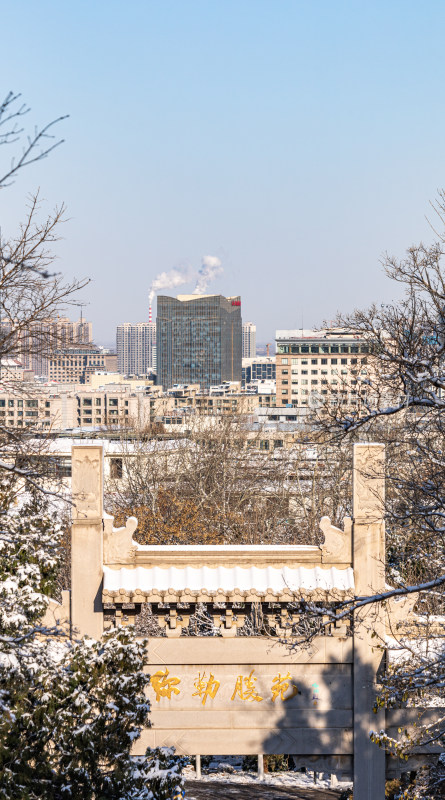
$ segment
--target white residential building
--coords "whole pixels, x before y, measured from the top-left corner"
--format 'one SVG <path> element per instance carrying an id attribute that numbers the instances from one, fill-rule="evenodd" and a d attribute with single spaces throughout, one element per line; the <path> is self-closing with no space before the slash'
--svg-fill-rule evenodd
<path id="1" fill-rule="evenodd" d="M 143 322 L 138 324 L 126 323 L 117 326 L 116 339 L 116 344 L 118 364 L 118 372 L 127 375 L 145 375 L 152 371 L 156 371 L 156 323 L 152 322 Z"/>
<path id="2" fill-rule="evenodd" d="M 242 358 L 254 358 L 256 355 L 256 325 L 251 322 L 247 322 L 242 324 Z"/>

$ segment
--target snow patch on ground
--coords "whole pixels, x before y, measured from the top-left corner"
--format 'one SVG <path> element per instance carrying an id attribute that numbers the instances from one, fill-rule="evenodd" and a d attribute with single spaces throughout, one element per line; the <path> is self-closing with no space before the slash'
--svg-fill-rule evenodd
<path id="1" fill-rule="evenodd" d="M 315 785 L 312 773 L 292 772 L 281 772 L 265 773 L 264 780 L 260 781 L 257 772 L 249 771 L 244 772 L 239 770 L 232 772 L 222 770 L 203 775 L 198 781 L 204 783 L 210 783 L 215 782 L 237 784 L 256 784 L 261 783 L 266 785 L 297 788 L 331 788 L 330 780 L 323 772 L 323 778 L 318 778 Z M 186 767 L 184 771 L 184 776 L 187 781 L 193 781 L 197 780 L 195 770 L 191 767 Z M 352 782 L 338 782 L 335 788 L 339 790 L 352 787 Z"/>

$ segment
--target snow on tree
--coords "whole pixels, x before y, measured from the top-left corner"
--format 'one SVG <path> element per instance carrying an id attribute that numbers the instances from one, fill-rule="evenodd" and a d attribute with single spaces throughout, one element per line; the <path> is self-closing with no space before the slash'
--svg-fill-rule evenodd
<path id="1" fill-rule="evenodd" d="M 131 758 L 131 747 L 148 723 L 149 704 L 144 692 L 150 679 L 144 670 L 147 662 L 146 642 L 137 639 L 131 627 L 108 630 L 99 641 L 86 638 L 73 644 L 61 630 L 44 626 L 40 621 L 57 581 L 61 530 L 46 498 L 35 490 L 23 507 L 14 505 L 12 487 L 4 482 L 0 489 L 1 520 L 0 535 L 0 796 L 10 800 L 44 798 L 49 800 L 105 798 L 122 800 L 168 800 L 182 784 L 181 769 L 184 761 L 167 749 L 148 751 L 146 760 Z"/>
<path id="2" fill-rule="evenodd" d="M 341 619 L 362 605 L 379 602 L 390 607 L 397 596 L 410 596 L 417 615 L 406 618 L 406 630 L 391 641 L 390 664 L 383 677 L 377 705 L 437 705 L 438 711 L 435 724 L 426 726 L 420 721 L 414 733 L 392 740 L 378 731 L 373 734 L 376 742 L 400 755 L 407 755 L 418 744 L 445 744 L 444 690 L 445 686 L 445 441 L 445 270 L 443 262 L 445 235 L 438 233 L 438 240 L 429 246 L 422 244 L 410 247 L 404 259 L 386 257 L 385 266 L 388 276 L 402 286 L 404 293 L 400 302 L 372 306 L 366 310 L 338 317 L 337 324 L 369 343 L 370 353 L 366 378 L 368 402 L 347 410 L 329 398 L 325 408 L 319 413 L 318 421 L 322 434 L 342 447 L 354 440 L 385 442 L 387 451 L 386 486 L 387 581 L 394 587 L 378 597 L 357 598 L 352 602 L 339 603 L 331 618 Z M 441 220 L 445 224 L 445 195 L 442 191 L 435 207 Z"/>

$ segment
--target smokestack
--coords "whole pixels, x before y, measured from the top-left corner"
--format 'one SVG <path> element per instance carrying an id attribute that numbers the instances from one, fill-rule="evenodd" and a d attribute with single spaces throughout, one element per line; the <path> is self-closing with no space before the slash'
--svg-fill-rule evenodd
<path id="1" fill-rule="evenodd" d="M 150 304 L 149 309 L 149 315 L 148 320 L 150 324 L 152 321 L 152 308 Z"/>

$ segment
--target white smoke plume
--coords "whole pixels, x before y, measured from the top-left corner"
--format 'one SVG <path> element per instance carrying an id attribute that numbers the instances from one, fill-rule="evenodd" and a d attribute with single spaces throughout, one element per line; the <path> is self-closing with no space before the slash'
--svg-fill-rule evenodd
<path id="1" fill-rule="evenodd" d="M 173 289 L 186 283 L 191 280 L 191 276 L 188 271 L 174 268 L 169 271 L 160 273 L 153 281 L 150 287 L 149 294 L 149 305 L 151 306 L 155 295 L 159 290 L 168 289 Z"/>
<path id="2" fill-rule="evenodd" d="M 202 264 L 199 270 L 196 285 L 193 294 L 202 294 L 206 292 L 208 284 L 215 278 L 223 272 L 221 261 L 217 256 L 204 256 L 202 259 Z"/>

